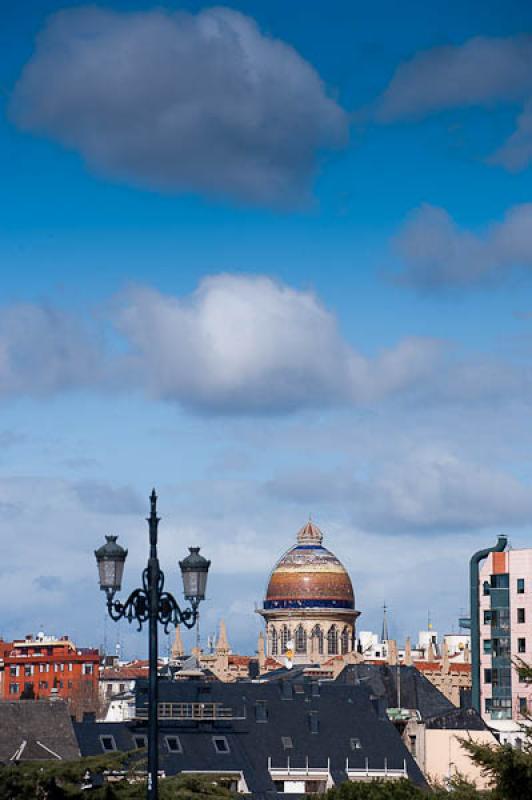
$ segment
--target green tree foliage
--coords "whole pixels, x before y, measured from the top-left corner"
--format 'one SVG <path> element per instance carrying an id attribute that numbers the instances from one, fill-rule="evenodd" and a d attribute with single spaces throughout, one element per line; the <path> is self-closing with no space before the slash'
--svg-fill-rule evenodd
<path id="1" fill-rule="evenodd" d="M 86 758 L 75 761 L 59 761 L 31 762 L 0 766 L 0 800 L 83 800 L 144 800 L 146 793 L 146 778 L 138 773 L 145 770 L 145 758 L 131 760 L 131 754 L 114 753 L 109 755 Z M 160 780 L 159 793 L 161 800 L 231 800 L 234 796 L 223 784 L 223 776 L 218 781 L 211 777 L 185 775 Z M 97 785 L 99 775 L 101 783 L 87 792 L 81 789 L 94 778 Z M 103 784 L 100 777 L 105 775 L 107 779 Z"/>
<path id="2" fill-rule="evenodd" d="M 492 796 L 491 792 L 480 792 L 471 784 L 460 777 L 456 777 L 448 787 L 437 787 L 422 789 L 405 779 L 394 781 L 377 780 L 369 782 L 346 782 L 328 791 L 325 796 L 325 800 L 491 800 Z"/>

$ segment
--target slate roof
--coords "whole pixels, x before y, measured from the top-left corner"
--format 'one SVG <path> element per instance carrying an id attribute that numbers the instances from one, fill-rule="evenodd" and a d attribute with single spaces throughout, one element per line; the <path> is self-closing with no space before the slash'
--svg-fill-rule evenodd
<path id="1" fill-rule="evenodd" d="M 421 673 L 415 667 L 400 666 L 400 704 L 402 708 L 416 709 L 428 728 L 463 730 L 488 730 L 479 713 L 468 704 L 468 693 L 461 695 L 461 707 L 457 708 Z M 398 672 L 397 666 L 360 664 L 347 666 L 336 680 L 342 683 L 368 686 L 375 697 L 387 708 L 398 708 L 397 676 Z"/>
<path id="2" fill-rule="evenodd" d="M 310 767 L 326 769 L 329 758 L 331 771 L 337 783 L 346 779 L 346 758 L 351 768 L 365 768 L 367 758 L 370 768 L 384 769 L 385 760 L 389 769 L 402 769 L 405 763 L 410 779 L 423 786 L 424 778 L 397 731 L 384 714 L 380 714 L 366 687 L 329 682 L 320 685 L 301 679 L 297 681 L 214 683 L 199 681 L 176 682 L 160 681 L 159 701 L 179 703 L 219 703 L 232 710 L 232 718 L 212 721 L 182 720 L 160 720 L 160 768 L 170 775 L 186 770 L 222 772 L 226 771 L 243 772 L 248 788 L 256 798 L 276 791 L 268 770 L 269 757 L 274 768 L 285 767 L 289 756 L 291 767 L 304 767 L 308 761 Z M 146 734 L 146 722 L 138 720 L 124 723 L 74 723 L 82 755 L 102 753 L 100 735 L 113 735 L 118 749 L 129 750 L 135 747 L 134 736 Z M 183 752 L 170 754 L 164 737 L 178 735 Z M 140 709 L 146 701 L 146 682 L 140 680 L 137 685 L 137 705 Z M 225 753 L 217 753 L 212 737 L 224 736 L 230 749 Z M 261 720 L 258 706 L 266 710 L 266 720 Z M 313 733 L 310 719 L 318 724 Z"/>
<path id="3" fill-rule="evenodd" d="M 476 730 L 490 730 L 484 722 L 476 710 L 471 708 L 454 708 L 451 711 L 425 719 L 426 727 L 432 729 Z"/>
<path id="4" fill-rule="evenodd" d="M 387 708 L 394 708 L 399 707 L 418 710 L 422 719 L 439 716 L 451 711 L 456 708 L 429 680 L 413 666 L 399 666 L 358 664 L 347 666 L 337 678 L 337 682 L 358 685 L 367 685 L 370 689 L 374 696 L 382 700 Z M 400 675 L 400 704 L 398 699 L 397 683 L 398 671 Z"/>
<path id="5" fill-rule="evenodd" d="M 7 762 L 12 760 L 29 761 L 36 760 L 65 759 L 69 760 L 79 758 L 80 754 L 67 704 L 61 700 L 50 701 L 46 700 L 0 701 L 0 762 Z"/>

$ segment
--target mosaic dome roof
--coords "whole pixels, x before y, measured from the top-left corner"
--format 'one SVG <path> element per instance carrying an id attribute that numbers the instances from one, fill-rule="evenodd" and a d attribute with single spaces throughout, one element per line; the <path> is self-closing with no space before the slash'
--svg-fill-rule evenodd
<path id="1" fill-rule="evenodd" d="M 351 580 L 346 570 L 338 559 L 322 545 L 323 535 L 321 530 L 310 520 L 298 533 L 296 545 L 287 551 L 278 562 L 271 573 L 264 603 L 264 609 L 294 609 L 309 608 L 354 609 L 354 595 Z"/>

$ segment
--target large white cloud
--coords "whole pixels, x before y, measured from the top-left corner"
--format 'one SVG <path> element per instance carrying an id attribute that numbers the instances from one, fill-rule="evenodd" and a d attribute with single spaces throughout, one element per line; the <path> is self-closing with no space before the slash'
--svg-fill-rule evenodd
<path id="1" fill-rule="evenodd" d="M 432 372 L 441 347 L 432 340 L 408 339 L 373 359 L 364 358 L 342 338 L 333 315 L 327 311 L 312 292 L 297 290 L 262 276 L 217 275 L 204 279 L 192 296 L 179 298 L 143 288 L 131 291 L 124 297 L 114 321 L 132 348 L 130 370 L 133 375 L 142 376 L 155 396 L 178 401 L 189 407 L 223 413 L 288 411 L 300 408 L 369 402 L 410 388 Z"/>
<path id="2" fill-rule="evenodd" d="M 403 272 L 396 278 L 399 282 L 423 288 L 454 287 L 464 287 L 505 280 L 519 269 L 532 268 L 532 204 L 522 204 L 509 209 L 501 222 L 493 223 L 479 233 L 460 228 L 443 208 L 425 205 L 414 211 L 397 236 L 394 244 L 403 260 Z"/>
<path id="3" fill-rule="evenodd" d="M 403 119 L 417 118 L 436 111 L 460 107 L 475 106 L 491 107 L 498 103 L 524 103 L 524 111 L 518 118 L 516 131 L 490 159 L 510 169 L 518 169 L 526 166 L 532 157 L 532 129 L 530 107 L 532 100 L 532 36 L 528 34 L 505 38 L 475 37 L 459 45 L 438 46 L 416 54 L 410 59 L 399 65 L 389 84 L 374 106 L 373 113 L 375 119 L 383 124 Z"/>
<path id="4" fill-rule="evenodd" d="M 347 115 L 327 93 L 318 73 L 289 45 L 262 34 L 251 18 L 226 8 L 205 9 L 196 15 L 158 10 L 135 13 L 119 13 L 93 7 L 65 10 L 53 16 L 39 36 L 35 53 L 22 72 L 11 101 L 11 116 L 22 129 L 46 134 L 81 153 L 90 165 L 101 173 L 148 187 L 226 195 L 262 203 L 290 204 L 307 194 L 320 149 L 344 143 L 347 135 Z"/>

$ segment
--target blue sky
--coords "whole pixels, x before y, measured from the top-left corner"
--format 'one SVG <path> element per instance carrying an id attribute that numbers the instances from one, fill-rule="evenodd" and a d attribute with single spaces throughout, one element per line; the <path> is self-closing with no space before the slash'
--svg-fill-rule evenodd
<path id="1" fill-rule="evenodd" d="M 530 445 L 532 211 L 530 189 L 532 150 L 532 8 L 525 2 L 398 4 L 274 2 L 228 3 L 214 11 L 202 3 L 84 5 L 33 1 L 2 11 L 0 240 L 1 286 L 0 331 L 0 528 L 5 542 L 3 608 L 11 606 L 10 591 L 23 589 L 25 599 L 0 625 L 6 638 L 44 627 L 96 645 L 103 641 L 103 605 L 96 589 L 92 550 L 112 529 L 131 549 L 126 584 L 131 587 L 145 555 L 144 507 L 153 484 L 160 492 L 162 548 L 169 574 L 188 543 L 199 542 L 213 561 L 205 635 L 225 616 L 234 648 L 252 652 L 259 624 L 253 612 L 271 567 L 310 512 L 353 575 L 362 628 L 379 629 L 382 600 L 390 606 L 393 631 L 400 639 L 424 626 L 428 608 L 439 631 L 451 630 L 467 601 L 467 557 L 504 530 L 516 546 L 528 546 L 532 511 Z M 126 654 L 141 653 L 144 643 L 121 626 Z"/>

